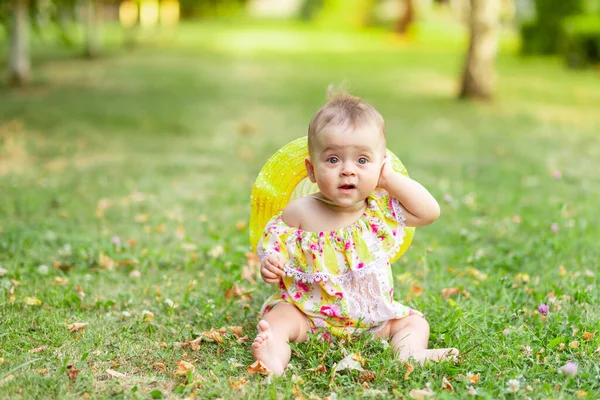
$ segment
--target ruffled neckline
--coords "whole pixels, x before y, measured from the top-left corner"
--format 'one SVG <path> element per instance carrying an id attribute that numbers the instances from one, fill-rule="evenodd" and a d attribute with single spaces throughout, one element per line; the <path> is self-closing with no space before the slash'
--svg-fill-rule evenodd
<path id="1" fill-rule="evenodd" d="M 301 228 L 291 226 L 285 223 L 282 217 L 283 211 L 279 212 L 276 217 L 277 225 L 287 230 L 294 231 L 299 235 L 312 237 L 315 236 L 321 237 L 325 235 L 332 236 L 337 236 L 348 231 L 352 231 L 366 224 L 363 220 L 368 217 L 368 211 L 376 207 L 375 201 L 373 197 L 375 194 L 371 194 L 367 199 L 367 205 L 364 212 L 353 222 L 347 225 L 337 229 L 324 231 L 308 231 Z"/>

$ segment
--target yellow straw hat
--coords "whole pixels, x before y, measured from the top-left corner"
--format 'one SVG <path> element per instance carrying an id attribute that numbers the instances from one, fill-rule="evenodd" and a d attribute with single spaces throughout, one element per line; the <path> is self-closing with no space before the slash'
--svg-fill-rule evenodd
<path id="1" fill-rule="evenodd" d="M 305 165 L 305 159 L 309 156 L 306 135 L 289 143 L 277 151 L 265 164 L 257 177 L 252 191 L 249 229 L 251 246 L 255 251 L 266 224 L 271 218 L 285 208 L 289 201 L 315 193 L 319 191 L 317 185 L 309 181 Z M 390 260 L 392 262 L 398 259 L 407 249 L 410 245 L 415 231 L 415 227 L 407 227 L 403 243 L 398 251 Z M 387 154 L 391 159 L 394 170 L 408 176 L 407 170 L 396 155 L 387 148 Z"/>

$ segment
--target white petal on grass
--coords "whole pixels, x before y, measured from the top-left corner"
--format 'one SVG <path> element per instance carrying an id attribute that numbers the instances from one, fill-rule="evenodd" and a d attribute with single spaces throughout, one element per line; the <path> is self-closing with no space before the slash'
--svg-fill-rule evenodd
<path id="1" fill-rule="evenodd" d="M 0 268 L 0 277 L 1 277 L 7 274 L 8 272 L 9 271 L 1 267 Z"/>
<path id="2" fill-rule="evenodd" d="M 520 381 L 516 379 L 510 379 L 507 383 L 507 391 L 511 393 L 516 393 L 520 388 Z"/>
<path id="3" fill-rule="evenodd" d="M 354 369 L 359 371 L 363 371 L 363 369 L 360 362 L 354 359 L 355 355 L 354 353 L 348 355 L 338 363 L 335 369 L 336 372 L 341 371 L 347 369 Z"/>

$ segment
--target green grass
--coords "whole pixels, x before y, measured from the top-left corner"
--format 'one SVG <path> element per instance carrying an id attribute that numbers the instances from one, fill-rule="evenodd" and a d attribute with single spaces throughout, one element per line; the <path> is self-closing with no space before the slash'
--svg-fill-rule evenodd
<path id="1" fill-rule="evenodd" d="M 600 388 L 598 268 L 600 234 L 598 230 L 600 87 L 597 71 L 570 72 L 554 59 L 522 59 L 514 56 L 514 38 L 506 41 L 497 63 L 499 78 L 497 100 L 490 105 L 455 101 L 457 81 L 464 57 L 463 32 L 424 25 L 413 42 L 399 42 L 378 31 L 360 34 L 313 31 L 301 26 L 234 25 L 183 25 L 176 39 L 156 38 L 155 45 L 124 51 L 118 31 L 110 30 L 108 56 L 92 62 L 77 60 L 76 49 L 58 49 L 51 38 L 34 43 L 34 74 L 31 88 L 0 92 L 0 266 L 7 271 L 0 282 L 0 398 L 150 398 L 152 393 L 173 399 L 194 394 L 200 398 L 292 398 L 295 385 L 306 398 L 337 393 L 338 398 L 406 398 L 411 390 L 430 386 L 438 398 L 467 398 L 466 374 L 482 374 L 475 387 L 482 398 L 572 398 L 584 390 L 583 398 L 597 398 Z M 269 285 L 241 278 L 249 246 L 246 223 L 253 180 L 268 157 L 285 143 L 304 134 L 312 113 L 324 102 L 326 85 L 343 81 L 379 109 L 387 121 L 388 147 L 401 157 L 412 176 L 430 189 L 442 205 L 442 216 L 434 225 L 419 229 L 409 252 L 395 265 L 397 298 L 426 313 L 432 328 L 430 346 L 457 346 L 464 354 L 459 363 L 418 366 L 406 381 L 405 369 L 379 341 L 338 342 L 331 346 L 315 340 L 294 347 L 293 368 L 271 384 L 245 370 L 251 363 L 250 342 L 239 344 L 229 332 L 222 343 L 202 341 L 198 350 L 176 348 L 173 343 L 190 341 L 209 329 L 241 325 L 244 335 L 254 336 L 260 306 L 270 291 Z M 358 371 L 330 372 L 347 352 L 360 352 L 375 379 L 363 385 Z M 197 371 L 188 377 L 175 375 L 178 359 L 193 363 Z M 570 379 L 556 371 L 570 359 L 578 363 L 578 374 Z M 225 297 L 235 283 L 252 297 Z M 443 298 L 441 289 L 455 287 L 466 292 L 450 299 Z M 520 379 L 521 387 L 515 395 L 506 391 L 509 379 Z M 82 332 L 70 333 L 66 325 L 77 322 L 90 323 Z M 544 322 L 536 310 L 540 303 L 550 303 L 550 312 Z M 424 294 L 407 299 L 412 283 L 424 287 Z M 444 375 L 453 384 L 455 392 L 441 391 Z M 70 365 L 81 371 L 74 382 L 66 374 Z M 27 297 L 39 299 L 41 305 L 25 305 Z M 324 363 L 326 374 L 308 370 Z M 122 265 L 109 269 L 105 256 Z M 152 322 L 145 321 L 145 309 L 155 314 Z M 596 334 L 590 341 L 583 340 L 584 331 Z M 112 378 L 107 368 L 126 375 Z"/>

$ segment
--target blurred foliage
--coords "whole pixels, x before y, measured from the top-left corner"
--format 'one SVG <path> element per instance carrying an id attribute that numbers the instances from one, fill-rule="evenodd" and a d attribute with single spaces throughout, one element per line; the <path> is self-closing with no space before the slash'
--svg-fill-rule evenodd
<path id="1" fill-rule="evenodd" d="M 181 16 L 184 18 L 198 18 L 232 16 L 241 12 L 245 7 L 248 1 L 249 0 L 179 0 L 180 4 Z"/>
<path id="2" fill-rule="evenodd" d="M 523 54 L 563 54 L 569 66 L 580 67 L 598 62 L 599 57 L 600 29 L 600 0 L 535 0 L 536 19 L 523 24 L 521 28 L 522 46 L 521 50 Z"/>
<path id="3" fill-rule="evenodd" d="M 568 66 L 574 68 L 580 68 L 596 64 L 600 64 L 600 15 L 587 14 L 569 17 L 564 20 L 562 24 L 562 31 L 563 37 L 561 45 L 564 56 Z"/>
<path id="4" fill-rule="evenodd" d="M 572 0 L 568 1 L 560 0 L 535 0 L 536 19 L 532 21 L 523 24 L 521 28 L 522 42 L 522 52 L 525 54 L 554 54 L 559 51 L 558 38 L 559 40 L 561 29 L 561 21 L 566 17 L 584 12 L 584 2 L 587 0 Z"/>

